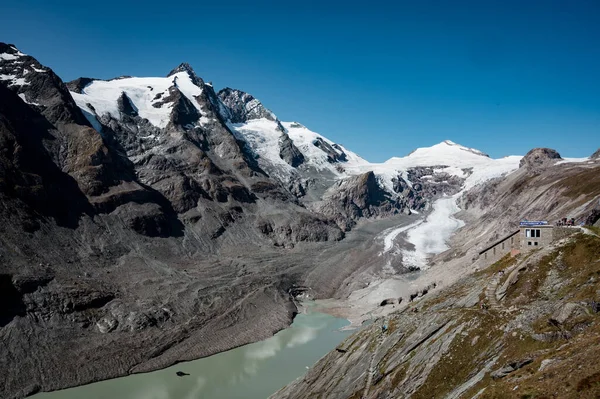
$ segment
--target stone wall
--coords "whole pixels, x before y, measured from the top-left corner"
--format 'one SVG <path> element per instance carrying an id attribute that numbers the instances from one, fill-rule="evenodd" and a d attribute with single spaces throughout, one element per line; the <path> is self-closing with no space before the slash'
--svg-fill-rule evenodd
<path id="1" fill-rule="evenodd" d="M 552 236 L 554 241 L 560 240 L 580 231 L 581 230 L 577 227 L 554 227 Z"/>

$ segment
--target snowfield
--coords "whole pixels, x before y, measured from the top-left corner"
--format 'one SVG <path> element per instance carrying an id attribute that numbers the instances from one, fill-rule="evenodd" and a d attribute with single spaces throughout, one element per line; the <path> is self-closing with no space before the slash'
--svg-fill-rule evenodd
<path id="1" fill-rule="evenodd" d="M 194 97 L 199 96 L 202 92 L 202 88 L 193 83 L 187 72 L 180 72 L 168 77 L 144 78 L 135 77 L 103 81 L 97 80 L 84 87 L 81 94 L 74 92 L 70 92 L 78 106 L 89 115 L 100 117 L 108 115 L 119 121 L 121 117 L 118 107 L 118 100 L 122 93 L 125 93 L 136 110 L 139 116 L 146 119 L 153 125 L 159 128 L 165 128 L 169 122 L 173 104 L 169 102 L 161 105 L 162 101 L 169 96 L 169 88 L 176 86 L 187 99 L 204 115 L 204 112 Z M 200 123 L 205 122 L 201 118 Z"/>
<path id="2" fill-rule="evenodd" d="M 70 92 L 79 107 L 90 114 L 101 117 L 107 114 L 120 121 L 121 117 L 118 107 L 118 99 L 124 91 L 140 116 L 159 128 L 165 128 L 169 121 L 172 105 L 155 108 L 153 104 L 161 101 L 160 99 L 169 95 L 168 89 L 172 86 L 172 78 L 129 78 L 107 81 L 94 81 L 82 90 L 82 94 Z M 93 109 L 87 105 L 92 104 Z M 155 98 L 160 95 L 158 99 Z"/>

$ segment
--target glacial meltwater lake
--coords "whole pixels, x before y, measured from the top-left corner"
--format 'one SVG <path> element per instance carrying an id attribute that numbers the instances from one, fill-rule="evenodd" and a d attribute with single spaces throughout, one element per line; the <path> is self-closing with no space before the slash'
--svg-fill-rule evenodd
<path id="1" fill-rule="evenodd" d="M 198 360 L 178 364 L 169 368 L 148 373 L 132 375 L 73 388 L 35 395 L 34 399 L 230 399 L 265 399 L 306 372 L 317 360 L 336 347 L 351 331 L 340 331 L 349 321 L 309 310 L 308 314 L 298 314 L 290 327 L 277 333 L 271 338 Z M 178 370 L 190 375 L 181 377 L 175 374 Z"/>

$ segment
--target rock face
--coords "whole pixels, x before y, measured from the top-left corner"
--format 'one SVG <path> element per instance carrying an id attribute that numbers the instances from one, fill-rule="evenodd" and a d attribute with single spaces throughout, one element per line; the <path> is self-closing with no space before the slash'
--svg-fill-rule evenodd
<path id="1" fill-rule="evenodd" d="M 524 359 L 517 360 L 509 363 L 503 367 L 491 373 L 490 376 L 494 379 L 504 378 L 511 373 L 533 362 L 533 358 L 526 358 Z"/>
<path id="2" fill-rule="evenodd" d="M 323 200 L 318 209 L 322 213 L 333 218 L 343 230 L 349 230 L 359 218 L 366 217 L 377 217 L 390 216 L 398 213 L 406 209 L 406 204 L 397 198 L 393 197 L 381 188 L 377 183 L 376 178 L 373 172 L 368 172 L 361 175 L 351 177 L 341 181 L 332 187 L 325 195 Z"/>
<path id="3" fill-rule="evenodd" d="M 599 159 L 600 157 L 600 148 L 597 150 L 592 154 L 590 158 L 593 159 Z"/>
<path id="4" fill-rule="evenodd" d="M 347 159 L 346 155 L 342 149 L 339 146 L 335 147 L 335 145 L 331 145 L 323 140 L 322 138 L 318 138 L 313 141 L 313 145 L 318 148 L 322 151 L 327 155 L 328 162 L 332 163 L 341 162 L 345 162 Z"/>
<path id="5" fill-rule="evenodd" d="M 301 165 L 305 160 L 304 156 L 294 144 L 287 133 L 283 133 L 279 140 L 279 153 L 280 157 L 284 160 L 291 166 L 295 168 Z"/>
<path id="6" fill-rule="evenodd" d="M 558 160 L 562 159 L 559 153 L 553 149 L 545 148 L 536 148 L 529 151 L 521 161 L 519 166 L 522 167 L 533 168 L 537 168 L 551 164 Z"/>
<path id="7" fill-rule="evenodd" d="M 268 120 L 274 121 L 277 119 L 274 114 L 263 106 L 261 102 L 249 94 L 236 89 L 226 88 L 218 91 L 218 96 L 221 100 L 227 109 L 228 119 L 233 123 L 247 122 L 248 120 L 264 118 Z"/>

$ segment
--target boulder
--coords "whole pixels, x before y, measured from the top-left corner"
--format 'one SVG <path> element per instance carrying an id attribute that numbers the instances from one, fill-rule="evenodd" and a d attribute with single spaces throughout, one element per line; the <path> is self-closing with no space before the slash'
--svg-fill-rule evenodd
<path id="1" fill-rule="evenodd" d="M 566 303 L 558 308 L 552 315 L 550 319 L 553 323 L 564 324 L 568 319 L 582 315 L 586 313 L 584 307 L 576 303 Z"/>
<path id="2" fill-rule="evenodd" d="M 524 359 L 513 361 L 509 363 L 503 367 L 491 373 L 490 376 L 494 379 L 498 379 L 506 377 L 509 374 L 533 362 L 533 358 L 524 358 Z"/>

